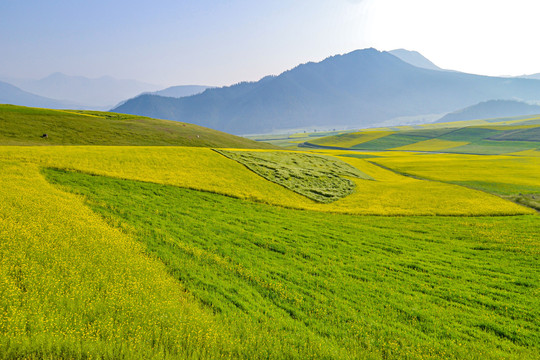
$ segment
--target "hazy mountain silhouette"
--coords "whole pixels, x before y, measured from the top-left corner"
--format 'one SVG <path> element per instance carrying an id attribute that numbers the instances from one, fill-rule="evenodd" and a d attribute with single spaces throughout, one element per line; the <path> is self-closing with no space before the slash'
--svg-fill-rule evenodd
<path id="1" fill-rule="evenodd" d="M 396 50 L 389 51 L 389 53 L 414 66 L 434 70 L 443 70 L 421 54 L 416 51 L 411 51 L 403 49 L 394 49 Z"/>
<path id="2" fill-rule="evenodd" d="M 278 130 L 317 127 L 324 128 L 357 128 L 373 126 L 395 117 L 445 113 L 480 102 L 496 98 L 515 98 L 525 100 L 540 100 L 540 81 L 527 79 L 499 78 L 419 68 L 405 62 L 387 52 L 380 52 L 374 49 L 367 49 L 330 57 L 319 63 L 306 63 L 279 75 L 266 77 L 257 82 L 241 83 L 228 87 L 208 89 L 198 95 L 176 99 L 150 95 L 142 95 L 126 102 L 112 111 L 188 122 L 236 134 L 266 133 Z"/>
<path id="3" fill-rule="evenodd" d="M 168 97 L 180 98 L 181 97 L 190 96 L 198 94 L 211 87 L 210 86 L 194 85 L 181 85 L 169 87 L 165 89 L 153 92 L 151 94 Z"/>
<path id="4" fill-rule="evenodd" d="M 61 101 L 40 96 L 27 92 L 15 86 L 5 82 L 0 82 L 0 103 L 4 104 L 21 105 L 33 107 L 50 108 L 60 109 L 77 108 L 80 106 L 73 103 Z"/>
<path id="5" fill-rule="evenodd" d="M 540 73 L 536 73 L 537 74 L 524 75 L 520 77 L 522 78 L 535 79 L 540 80 Z"/>
<path id="6" fill-rule="evenodd" d="M 489 100 L 491 101 L 482 102 L 477 104 L 448 114 L 436 121 L 437 123 L 482 119 L 498 118 L 525 115 L 540 114 L 540 106 L 528 104 L 523 102 L 511 100 Z"/>
<path id="7" fill-rule="evenodd" d="M 133 80 L 121 80 L 106 76 L 94 79 L 80 76 L 71 76 L 60 73 L 54 73 L 46 77 L 38 80 L 12 80 L 11 83 L 28 92 L 50 98 L 63 100 L 81 104 L 86 108 L 103 108 L 108 109 L 121 101 L 135 96 L 143 92 L 159 90 L 160 86 L 141 82 Z"/>

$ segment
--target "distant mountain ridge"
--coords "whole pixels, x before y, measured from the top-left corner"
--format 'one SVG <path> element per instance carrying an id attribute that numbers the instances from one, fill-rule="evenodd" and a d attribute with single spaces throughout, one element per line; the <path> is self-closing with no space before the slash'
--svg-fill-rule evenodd
<path id="1" fill-rule="evenodd" d="M 166 88 L 162 90 L 151 92 L 151 94 L 161 96 L 178 98 L 182 97 L 195 95 L 201 93 L 207 89 L 212 87 L 208 86 L 198 85 L 180 85 L 178 86 L 173 86 Z"/>
<path id="2" fill-rule="evenodd" d="M 535 79 L 540 80 L 540 73 L 536 73 L 537 74 L 524 75 L 520 77 L 522 78 Z"/>
<path id="3" fill-rule="evenodd" d="M 44 108 L 54 108 L 58 109 L 77 108 L 78 104 L 48 98 L 27 92 L 15 86 L 5 82 L 0 82 L 0 104 L 20 105 Z"/>
<path id="4" fill-rule="evenodd" d="M 121 80 L 108 76 L 104 76 L 94 79 L 81 76 L 72 76 L 57 72 L 39 80 L 25 79 L 11 79 L 9 82 L 25 91 L 41 96 L 53 99 L 79 104 L 78 108 L 82 108 L 109 109 L 121 101 L 135 96 L 143 92 L 155 91 L 161 88 L 159 85 L 150 84 L 133 80 Z M 30 106 L 32 104 L 22 104 Z"/>
<path id="5" fill-rule="evenodd" d="M 483 102 L 474 105 L 448 114 L 436 121 L 436 123 L 441 123 L 470 120 L 498 118 L 522 115 L 527 115 L 540 114 L 540 106 L 528 104 L 527 103 L 513 100 L 491 100 Z"/>
<path id="6" fill-rule="evenodd" d="M 328 128 L 358 128 L 374 126 L 386 120 L 401 116 L 444 113 L 475 104 L 482 101 L 501 98 L 527 100 L 540 100 L 540 81 L 528 79 L 500 78 L 419 68 L 403 61 L 388 52 L 381 52 L 374 49 L 364 49 L 341 55 L 332 56 L 318 63 L 312 62 L 300 65 L 277 76 L 268 76 L 256 82 L 241 83 L 227 87 L 209 89 L 198 95 L 176 99 L 144 94 L 125 103 L 112 111 L 189 122 L 235 134 L 251 134 L 271 132 L 278 130 L 313 127 Z"/>

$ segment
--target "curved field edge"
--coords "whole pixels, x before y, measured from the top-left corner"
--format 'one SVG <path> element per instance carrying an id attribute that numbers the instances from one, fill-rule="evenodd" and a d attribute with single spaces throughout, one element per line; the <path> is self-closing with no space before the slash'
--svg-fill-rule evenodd
<path id="1" fill-rule="evenodd" d="M 321 203 L 330 203 L 350 195 L 355 189 L 355 183 L 347 178 L 352 177 L 367 180 L 373 180 L 372 178 L 359 170 L 335 157 L 307 153 L 278 151 L 273 152 L 263 151 L 235 151 L 214 149 L 217 153 L 242 164 L 255 173 L 266 179 L 304 196 Z"/>
<path id="2" fill-rule="evenodd" d="M 121 229 L 112 227 L 85 205 L 82 198 L 62 191 L 45 181 L 37 165 L 0 161 L 0 289 L 0 358 L 91 358 L 118 359 L 183 358 L 227 355 L 235 351 L 212 315 L 189 297 L 182 286 L 168 275 L 163 263 L 145 255 L 143 247 Z"/>
<path id="3" fill-rule="evenodd" d="M 371 161 L 400 173 L 421 178 L 455 184 L 491 193 L 538 210 L 540 206 L 538 202 L 540 198 L 540 158 L 531 156 L 488 156 L 438 154 L 440 155 L 423 155 L 420 162 L 418 158 L 406 157 L 382 158 L 370 159 Z"/>
<path id="4" fill-rule="evenodd" d="M 150 253 L 163 261 L 169 273 L 181 282 L 192 296 L 212 312 L 233 320 L 227 324 L 234 333 L 240 324 L 249 330 L 254 322 L 272 340 L 289 344 L 289 352 L 271 358 L 472 358 L 535 358 L 538 354 L 538 323 L 534 321 L 539 303 L 536 296 L 540 269 L 537 262 L 540 235 L 537 216 L 460 218 L 456 217 L 362 217 L 291 210 L 170 186 L 53 170 L 44 170 L 48 180 L 67 190 L 83 195 L 88 205 L 110 224 L 123 228 L 144 244 Z M 274 346 L 269 340 L 250 355 L 254 358 L 264 356 Z"/>
<path id="5" fill-rule="evenodd" d="M 365 215 L 371 214 L 380 215 L 511 215 L 532 213 L 532 210 L 492 195 L 458 186 L 431 181 L 424 181 L 408 178 L 380 168 L 362 159 L 340 157 L 346 162 L 372 177 L 375 181 L 352 178 L 357 188 L 352 194 L 330 204 L 321 204 L 284 188 L 259 176 L 235 161 L 226 158 L 210 149 L 182 147 L 109 147 L 91 146 L 81 147 L 71 146 L 69 147 L 0 147 L 0 159 L 7 159 L 49 167 L 75 170 L 88 173 L 171 185 L 216 193 L 259 202 L 290 208 Z"/>

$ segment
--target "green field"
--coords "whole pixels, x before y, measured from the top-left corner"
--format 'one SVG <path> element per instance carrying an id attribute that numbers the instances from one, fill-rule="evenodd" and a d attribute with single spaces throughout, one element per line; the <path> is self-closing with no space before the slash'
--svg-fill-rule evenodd
<path id="1" fill-rule="evenodd" d="M 434 152 L 320 150 L 316 151 L 242 150 L 266 145 L 185 124 L 97 112 L 73 112 L 0 106 L 0 253 L 0 359 L 539 359 L 540 355 L 540 220 L 537 210 L 540 197 L 540 152 L 524 151 L 505 155 L 442 154 Z M 515 143 L 536 144 L 532 135 L 513 123 L 503 126 L 495 122 L 481 128 L 392 129 L 392 135 L 369 134 L 380 144 L 407 146 L 422 142 L 424 148 L 448 147 L 468 140 L 471 146 L 498 146 L 492 153 L 507 152 Z M 50 135 L 47 139 L 28 135 L 31 131 Z M 195 147 L 173 146 L 190 140 Z M 139 146 L 111 146 L 123 141 Z M 350 135 L 340 137 L 341 143 L 352 141 Z M 58 145 L 54 146 L 9 146 L 5 145 Z"/>
<path id="2" fill-rule="evenodd" d="M 420 128 L 400 127 L 386 131 L 387 134 L 366 142 L 363 137 L 371 135 L 372 130 L 305 140 L 305 144 L 313 148 L 319 147 L 324 148 L 346 148 L 354 150 L 378 151 L 387 150 L 428 151 L 441 151 L 454 153 L 475 154 L 489 154 L 493 155 L 511 153 L 540 148 L 540 125 L 537 118 L 529 119 L 508 119 L 504 121 L 497 119 L 483 121 L 477 120 L 466 122 L 459 122 L 459 125 L 453 123 L 424 125 Z M 426 147 L 426 140 L 448 141 L 456 142 L 456 146 L 439 146 Z M 480 126 L 478 122 L 484 122 Z M 347 142 L 343 142 L 346 137 Z"/>
<path id="3" fill-rule="evenodd" d="M 276 148 L 266 143 L 252 141 L 239 137 L 191 124 L 149 118 L 140 116 L 92 111 L 53 110 L 0 104 L 0 145 L 142 145 L 218 147 L 245 148 Z M 46 138 L 42 137 L 46 133 Z"/>

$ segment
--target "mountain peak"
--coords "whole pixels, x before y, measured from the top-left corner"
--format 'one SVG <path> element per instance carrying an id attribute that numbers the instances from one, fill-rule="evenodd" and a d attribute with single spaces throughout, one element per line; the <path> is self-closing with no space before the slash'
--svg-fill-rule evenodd
<path id="1" fill-rule="evenodd" d="M 420 68 L 424 68 L 432 70 L 442 70 L 442 69 L 429 60 L 417 51 L 412 51 L 404 49 L 396 49 L 389 51 L 389 53 L 408 63 L 412 65 Z"/>
<path id="2" fill-rule="evenodd" d="M 111 111 L 189 122 L 236 134 L 268 133 L 293 129 L 358 128 L 376 126 L 384 122 L 407 116 L 412 117 L 445 113 L 481 101 L 497 98 L 510 98 L 515 97 L 527 100 L 538 100 L 540 95 L 540 81 L 521 79 L 505 79 L 479 76 L 455 72 L 421 68 L 408 63 L 391 53 L 369 48 L 329 57 L 322 61 L 305 63 L 272 78 L 264 78 L 257 82 L 246 82 L 227 87 L 215 88 L 193 96 L 176 99 L 145 95 L 128 101 Z"/>

